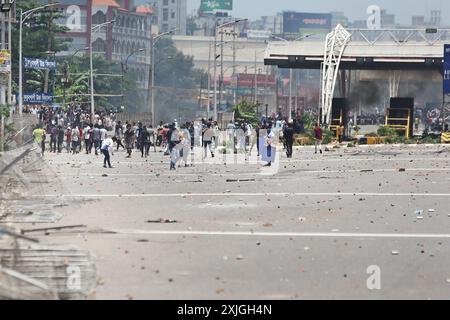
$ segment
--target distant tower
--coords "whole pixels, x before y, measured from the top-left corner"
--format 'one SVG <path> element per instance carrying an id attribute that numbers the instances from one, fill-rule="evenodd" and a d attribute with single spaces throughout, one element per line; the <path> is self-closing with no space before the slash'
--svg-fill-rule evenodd
<path id="1" fill-rule="evenodd" d="M 433 10 L 432 12 L 431 10 L 430 24 L 433 26 L 440 26 L 441 22 L 441 11 L 439 10 Z"/>

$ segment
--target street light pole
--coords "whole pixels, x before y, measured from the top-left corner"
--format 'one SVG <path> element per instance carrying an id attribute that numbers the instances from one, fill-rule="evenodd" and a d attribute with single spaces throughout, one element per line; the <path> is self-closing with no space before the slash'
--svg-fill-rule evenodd
<path id="1" fill-rule="evenodd" d="M 90 56 L 90 85 L 91 113 L 91 122 L 94 123 L 95 113 L 94 91 L 94 85 L 93 66 L 93 47 L 92 34 L 92 30 L 91 28 L 90 43 L 90 48 L 89 52 Z"/>
<path id="2" fill-rule="evenodd" d="M 217 75 L 217 65 L 216 61 L 217 57 L 217 30 L 243 21 L 247 21 L 249 19 L 235 19 L 235 20 L 228 22 L 218 26 L 216 21 L 215 25 L 214 40 L 214 95 L 214 115 L 213 120 L 216 121 L 218 116 L 217 109 L 217 83 L 216 79 Z M 221 77 L 222 77 L 221 81 L 223 84 L 223 47 L 224 43 L 223 38 L 223 30 L 222 32 L 221 43 L 220 45 L 222 46 L 221 51 L 221 69 L 222 73 Z M 222 101 L 223 95 L 223 90 L 221 90 L 220 97 Z"/>
<path id="3" fill-rule="evenodd" d="M 8 13 L 8 42 L 10 54 L 12 51 L 12 11 L 11 9 Z M 12 72 L 9 72 L 8 81 L 8 102 L 7 102 L 10 106 L 12 103 Z"/>
<path id="4" fill-rule="evenodd" d="M 94 88 L 94 84 L 93 63 L 93 38 L 92 33 L 94 30 L 103 26 L 111 24 L 115 22 L 115 19 L 114 19 L 104 23 L 93 26 L 90 31 L 90 86 L 91 106 L 91 121 L 94 122 L 95 112 L 95 107 Z"/>
<path id="5" fill-rule="evenodd" d="M 210 72 L 211 62 L 211 43 L 209 46 L 208 69 L 208 73 L 207 92 L 207 119 L 209 119 L 210 113 L 210 105 L 211 101 L 210 97 L 211 85 L 211 76 Z"/>
<path id="6" fill-rule="evenodd" d="M 150 87 L 151 95 L 151 107 L 152 123 L 152 127 L 156 129 L 156 125 L 155 104 L 155 89 L 154 91 L 155 83 L 155 44 L 154 39 L 152 34 L 151 39 L 151 49 L 150 47 L 151 53 L 151 70 L 150 79 L 151 83 Z"/>
<path id="7" fill-rule="evenodd" d="M 288 113 L 289 111 L 288 119 L 290 120 L 292 116 L 292 88 L 293 76 L 293 72 L 292 68 L 290 68 L 289 77 L 289 96 Z M 304 39 L 315 35 L 313 34 L 309 34 L 302 36 L 295 39 L 294 42 L 296 41 L 300 41 Z M 274 35 L 270 36 L 276 39 L 287 42 L 289 42 L 288 40 L 278 36 Z"/>
<path id="8" fill-rule="evenodd" d="M 180 29 L 176 28 L 171 30 L 170 30 L 155 37 L 151 33 L 150 40 L 150 55 L 151 59 L 150 66 L 150 72 L 149 76 L 150 84 L 150 91 L 151 101 L 150 99 L 151 104 L 150 109 L 151 109 L 152 119 L 152 127 L 155 128 L 156 124 L 155 119 L 156 121 L 155 112 L 155 96 L 154 92 L 155 86 L 155 47 L 158 41 L 163 37 L 170 34 L 172 34 Z"/>
<path id="9" fill-rule="evenodd" d="M 254 68 L 255 69 L 254 72 L 254 102 L 256 105 L 258 101 L 257 92 L 257 51 L 255 50 Z"/>
<path id="10" fill-rule="evenodd" d="M 233 50 L 233 81 L 236 81 L 236 86 L 233 91 L 233 105 L 236 105 L 237 101 L 237 89 L 236 70 L 236 36 L 237 38 L 236 24 L 234 24 L 233 27 L 233 44 L 232 42 Z"/>
<path id="11" fill-rule="evenodd" d="M 217 20 L 215 24 L 214 39 L 214 55 L 213 60 L 214 66 L 213 70 L 214 92 L 214 109 L 213 120 L 217 122 L 217 31 L 218 27 L 217 24 Z"/>
<path id="12" fill-rule="evenodd" d="M 288 116 L 288 120 L 291 120 L 292 114 L 292 88 L 293 74 L 293 70 L 291 67 L 289 70 L 289 101 Z"/>
<path id="13" fill-rule="evenodd" d="M 23 56 L 22 49 L 22 36 L 23 16 L 22 9 L 20 9 L 19 36 L 19 97 L 18 95 L 19 101 L 19 114 L 22 114 L 23 110 L 23 75 L 22 77 L 23 69 L 23 59 L 22 54 Z"/>
<path id="14" fill-rule="evenodd" d="M 22 114 L 23 110 L 23 50 L 22 46 L 23 38 L 23 24 L 34 12 L 50 7 L 55 6 L 60 4 L 58 3 L 52 3 L 32 9 L 28 10 L 24 12 L 21 8 L 19 12 L 20 19 L 19 17 L 19 97 L 18 95 L 19 103 L 19 114 Z"/>
<path id="15" fill-rule="evenodd" d="M 124 61 L 122 59 L 121 64 L 121 72 L 122 70 L 121 77 L 121 88 L 122 92 L 121 103 L 121 107 L 124 108 L 125 108 L 125 100 L 124 81 L 124 75 L 126 71 L 127 73 L 128 67 L 128 61 L 131 56 L 139 52 L 142 52 L 146 50 L 144 49 L 139 49 L 132 52 L 128 55 Z"/>
<path id="16" fill-rule="evenodd" d="M 224 78 L 224 70 L 223 65 L 224 59 L 223 61 L 224 53 L 224 30 L 222 30 L 221 33 L 221 67 L 220 84 L 219 88 L 220 92 L 220 95 L 219 104 L 222 105 L 223 100 L 223 96 Z M 215 116 L 217 117 L 217 115 Z M 217 118 L 215 119 L 217 120 Z"/>

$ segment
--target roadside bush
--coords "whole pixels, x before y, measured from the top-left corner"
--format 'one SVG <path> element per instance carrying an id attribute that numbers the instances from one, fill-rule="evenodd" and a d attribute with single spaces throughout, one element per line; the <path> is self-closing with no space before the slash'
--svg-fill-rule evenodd
<path id="1" fill-rule="evenodd" d="M 323 132 L 323 144 L 328 144 L 332 142 L 333 138 L 335 138 L 335 136 L 334 132 L 328 129 L 325 129 Z"/>
<path id="2" fill-rule="evenodd" d="M 387 127 L 383 126 L 378 129 L 377 134 L 382 137 L 398 137 L 398 132 L 394 129 Z"/>
<path id="3" fill-rule="evenodd" d="M 426 137 L 419 139 L 417 141 L 418 144 L 439 144 L 441 142 L 440 138 Z"/>

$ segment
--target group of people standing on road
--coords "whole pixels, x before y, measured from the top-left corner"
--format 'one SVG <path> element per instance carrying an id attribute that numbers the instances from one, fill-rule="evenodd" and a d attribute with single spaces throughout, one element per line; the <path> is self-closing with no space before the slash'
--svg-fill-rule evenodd
<path id="1" fill-rule="evenodd" d="M 85 122 L 81 125 L 69 126 L 65 129 L 60 125 L 51 122 L 38 126 L 33 133 L 35 140 L 41 147 L 43 155 L 46 148 L 46 140 L 49 138 L 50 152 L 61 153 L 65 147 L 67 152 L 75 155 L 84 151 L 87 154 L 104 155 L 104 167 L 111 167 L 111 160 L 114 150 L 125 149 L 127 158 L 131 158 L 133 150 L 139 150 L 142 158 L 149 156 L 150 149 L 153 145 L 155 153 L 157 146 L 161 147 L 165 155 L 170 157 L 170 170 L 176 170 L 177 165 L 188 167 L 188 157 L 196 146 L 202 148 L 202 159 L 206 159 L 209 155 L 214 158 L 219 147 L 230 148 L 236 153 L 243 153 L 250 155 L 256 145 L 258 158 L 262 153 L 267 166 L 271 166 L 275 151 L 274 143 L 278 133 L 280 131 L 287 157 L 292 159 L 295 140 L 295 125 L 293 121 L 287 121 L 280 119 L 275 122 L 264 120 L 254 127 L 248 122 L 235 123 L 231 121 L 221 133 L 217 121 L 203 119 L 196 122 L 188 122 L 179 126 L 177 122 L 165 125 L 161 122 L 155 131 L 151 126 L 147 126 L 140 122 L 133 123 L 117 121 L 109 131 L 98 119 L 94 124 Z M 318 123 L 314 128 L 315 152 L 322 151 L 323 130 Z"/>
<path id="2" fill-rule="evenodd" d="M 88 155 L 94 150 L 96 156 L 100 151 L 102 142 L 106 139 L 108 134 L 106 129 L 103 126 L 87 124 L 82 127 L 76 126 L 72 129 L 69 125 L 65 130 L 62 126 L 52 125 L 48 125 L 45 127 L 41 125 L 37 126 L 33 133 L 35 140 L 41 147 L 42 154 L 45 154 L 47 140 L 49 140 L 50 152 L 53 153 L 62 153 L 64 148 L 68 153 L 77 154 L 84 150 Z"/>

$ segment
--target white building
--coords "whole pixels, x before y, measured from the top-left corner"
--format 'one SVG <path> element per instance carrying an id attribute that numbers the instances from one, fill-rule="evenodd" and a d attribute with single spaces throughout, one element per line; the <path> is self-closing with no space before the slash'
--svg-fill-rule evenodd
<path id="1" fill-rule="evenodd" d="M 159 28 L 162 32 L 166 32 L 172 29 L 179 29 L 175 34 L 180 35 L 186 35 L 187 17 L 187 0 L 135 0 L 136 5 L 149 5 L 155 8 L 157 12 L 158 16 L 158 22 Z"/>

